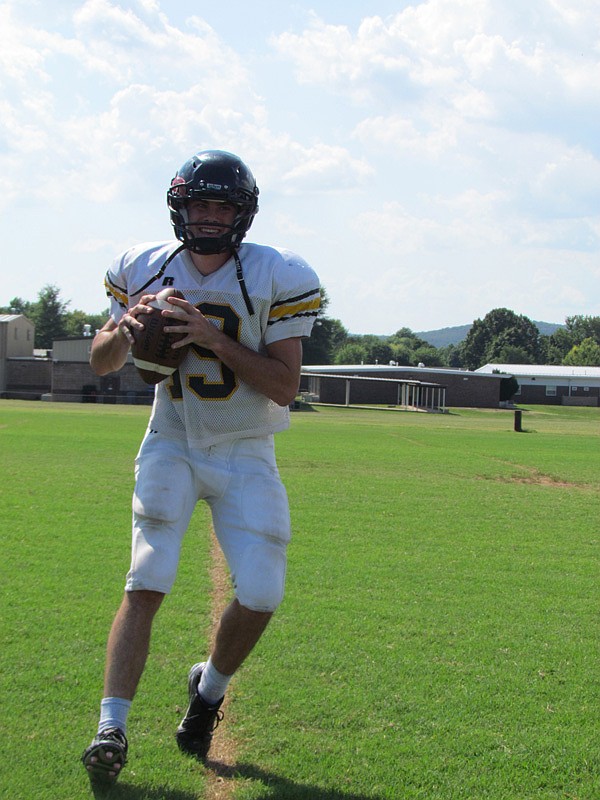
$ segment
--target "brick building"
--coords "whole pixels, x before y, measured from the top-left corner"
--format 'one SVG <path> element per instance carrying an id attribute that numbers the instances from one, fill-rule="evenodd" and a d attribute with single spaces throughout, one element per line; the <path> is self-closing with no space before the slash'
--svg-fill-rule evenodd
<path id="1" fill-rule="evenodd" d="M 147 404 L 152 402 L 154 394 L 154 387 L 144 383 L 133 363 L 130 353 L 125 364 L 118 372 L 103 376 L 97 376 L 92 370 L 89 364 L 92 336 L 76 338 L 54 340 L 52 354 L 52 367 L 51 392 L 52 400 L 66 402 L 89 402 Z"/>
<path id="2" fill-rule="evenodd" d="M 479 374 L 463 370 L 389 365 L 362 365 L 324 365 L 303 367 L 301 389 L 318 398 L 320 402 L 343 405 L 350 404 L 382 404 L 405 405 L 399 401 L 399 382 L 405 382 L 409 387 L 413 384 L 421 388 L 421 400 L 417 405 L 431 408 L 429 398 L 436 397 L 435 392 L 444 389 L 444 406 L 496 408 L 500 407 L 500 384 L 507 375 L 489 374 Z M 378 379 L 386 378 L 391 380 L 351 380 L 348 396 L 348 382 L 343 378 Z"/>
<path id="3" fill-rule="evenodd" d="M 600 367 L 565 367 L 489 364 L 474 372 L 455 369 L 362 364 L 305 366 L 302 371 L 301 390 L 325 403 L 340 405 L 353 404 L 399 405 L 442 410 L 446 407 L 499 408 L 501 382 L 514 375 L 520 387 L 512 401 L 524 403 L 600 406 Z M 33 324 L 21 315 L 0 315 L 0 396 L 6 398 L 33 399 L 51 399 L 57 401 L 148 404 L 152 402 L 154 389 L 141 380 L 130 355 L 120 372 L 101 377 L 94 374 L 89 365 L 92 336 L 85 336 L 55 340 L 50 357 L 35 357 L 33 347 Z"/>

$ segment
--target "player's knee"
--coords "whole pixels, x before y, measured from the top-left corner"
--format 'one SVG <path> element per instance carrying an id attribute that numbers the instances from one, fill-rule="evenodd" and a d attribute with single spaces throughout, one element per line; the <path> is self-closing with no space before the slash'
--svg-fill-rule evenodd
<path id="1" fill-rule="evenodd" d="M 232 576 L 236 596 L 241 605 L 251 610 L 261 612 L 274 612 L 283 600 L 285 586 L 286 560 L 285 550 L 278 542 L 265 546 L 253 546 L 248 548 L 242 565 L 236 574 Z"/>
<path id="2" fill-rule="evenodd" d="M 284 590 L 284 586 L 278 586 L 262 587 L 261 591 L 252 590 L 248 591 L 242 586 L 236 586 L 235 590 L 237 598 L 241 605 L 253 611 L 265 613 L 274 613 L 283 600 Z"/>
<path id="3" fill-rule="evenodd" d="M 169 554 L 154 551 L 145 548 L 138 550 L 127 575 L 126 584 L 126 591 L 135 593 L 141 590 L 154 593 L 169 594 L 174 583 L 177 571 L 177 559 Z"/>

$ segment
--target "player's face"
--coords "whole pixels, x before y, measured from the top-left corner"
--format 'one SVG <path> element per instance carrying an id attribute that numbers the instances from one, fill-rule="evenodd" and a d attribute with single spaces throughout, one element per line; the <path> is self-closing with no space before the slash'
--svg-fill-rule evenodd
<path id="1" fill-rule="evenodd" d="M 187 203 L 188 221 L 192 226 L 191 230 L 194 236 L 204 237 L 221 236 L 226 229 L 232 225 L 237 214 L 237 207 L 230 203 L 208 200 L 194 200 Z"/>

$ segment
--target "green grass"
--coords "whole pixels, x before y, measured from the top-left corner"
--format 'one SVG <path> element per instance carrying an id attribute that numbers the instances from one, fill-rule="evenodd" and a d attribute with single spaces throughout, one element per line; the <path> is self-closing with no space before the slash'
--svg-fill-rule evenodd
<path id="1" fill-rule="evenodd" d="M 278 460 L 290 497 L 295 534 L 290 551 L 287 598 L 264 637 L 232 685 L 233 704 L 225 722 L 239 743 L 235 800 L 451 800 L 455 798 L 511 800 L 600 797 L 598 631 L 600 417 L 596 408 L 524 407 L 523 433 L 514 433 L 511 412 L 463 410 L 444 415 L 325 408 L 293 415 L 292 430 L 278 436 Z M 0 797 L 45 799 L 90 797 L 78 758 L 96 724 L 106 633 L 119 600 L 128 563 L 132 463 L 149 410 L 131 407 L 0 402 L 0 447 L 4 485 L 0 498 L 3 551 L 0 572 L 4 610 L 1 630 L 3 757 L 0 767 Z M 187 538 L 176 589 L 159 614 L 151 657 L 130 717 L 131 761 L 114 796 L 139 800 L 198 800 L 206 795 L 204 768 L 178 756 L 172 735 L 185 699 L 185 671 L 206 645 L 209 597 L 207 515 L 200 507 Z"/>

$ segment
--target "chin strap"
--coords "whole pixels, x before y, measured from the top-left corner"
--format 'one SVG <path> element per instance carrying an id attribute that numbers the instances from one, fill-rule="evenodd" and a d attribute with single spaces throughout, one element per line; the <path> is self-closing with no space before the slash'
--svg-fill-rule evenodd
<path id="1" fill-rule="evenodd" d="M 175 249 L 167 258 L 158 272 L 153 276 L 137 291 L 132 293 L 132 296 L 138 294 L 142 292 L 149 286 L 161 277 L 165 273 L 166 268 L 177 255 L 185 249 L 185 244 L 182 244 Z"/>
<path id="2" fill-rule="evenodd" d="M 254 308 L 247 290 L 243 274 L 241 261 L 237 252 L 234 249 L 233 256 L 236 267 L 236 275 L 245 304 L 249 314 L 254 315 Z M 166 268 L 177 255 L 187 248 L 187 244 L 180 244 L 168 257 L 158 272 L 153 276 L 139 289 L 132 294 L 140 294 L 149 286 L 161 277 L 164 273 Z"/>
<path id="3" fill-rule="evenodd" d="M 254 315 L 254 309 L 249 295 L 246 286 L 243 274 L 241 261 L 236 250 L 233 254 L 236 266 L 236 276 L 248 311 L 251 316 Z"/>

